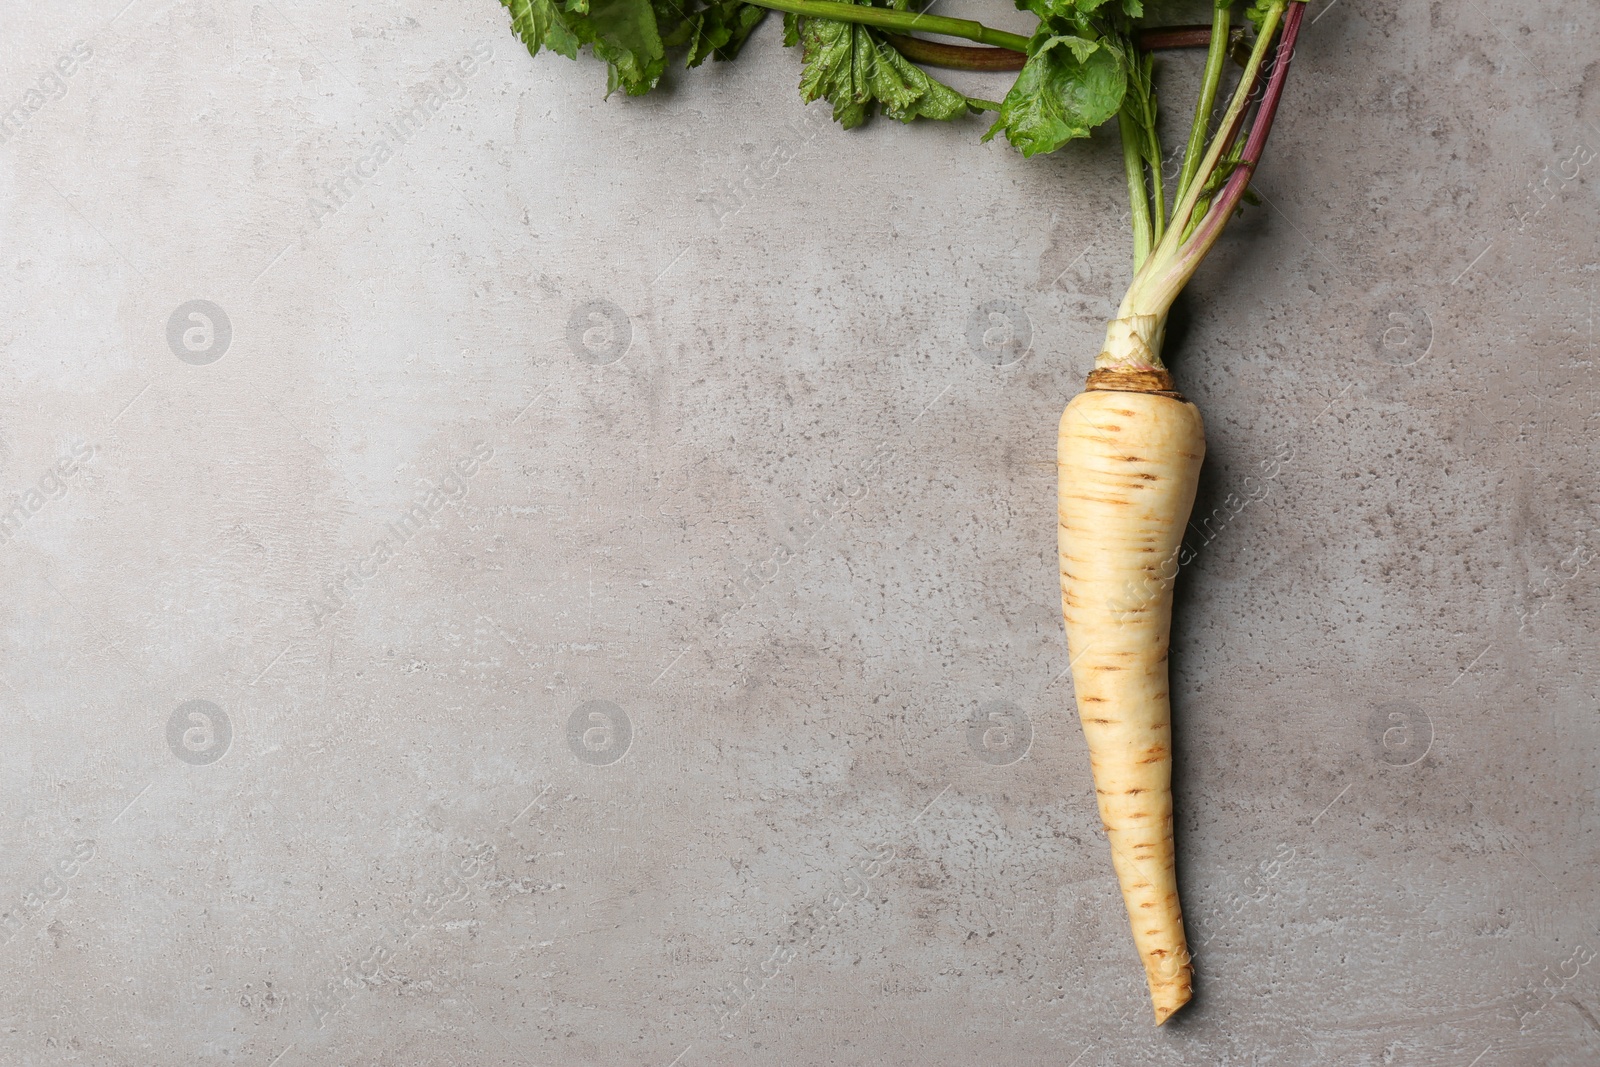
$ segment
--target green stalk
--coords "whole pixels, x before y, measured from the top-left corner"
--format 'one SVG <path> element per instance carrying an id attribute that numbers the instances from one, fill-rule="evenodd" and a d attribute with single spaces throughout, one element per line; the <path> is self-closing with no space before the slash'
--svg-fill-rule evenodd
<path id="1" fill-rule="evenodd" d="M 1145 275 L 1159 272 L 1173 260 L 1206 181 L 1233 140 L 1258 80 L 1264 58 L 1275 37 L 1287 0 L 1283 0 L 1270 8 L 1256 39 L 1250 58 L 1236 91 L 1194 179 L 1174 210 L 1166 235 L 1153 251 L 1144 268 L 1137 274 L 1122 303 L 1119 319 L 1134 314 L 1165 316 L 1168 306 L 1142 307 Z"/>
<path id="2" fill-rule="evenodd" d="M 1279 45 L 1272 75 L 1262 94 L 1260 106 L 1248 137 L 1238 155 L 1238 164 L 1228 177 L 1192 237 L 1184 242 L 1170 262 L 1157 271 L 1147 272 L 1143 284 L 1146 304 L 1167 308 L 1195 272 L 1200 263 L 1215 243 L 1248 189 L 1250 178 L 1261 157 L 1276 114 L 1305 10 L 1304 0 L 1295 0 L 1285 18 L 1283 38 Z"/>
<path id="3" fill-rule="evenodd" d="M 1147 137 L 1147 159 L 1151 161 L 1150 166 L 1154 216 L 1153 239 L 1157 244 L 1163 240 L 1166 222 L 1164 184 L 1160 161 L 1162 157 L 1158 131 L 1155 124 L 1155 103 L 1152 97 L 1148 111 L 1149 122 L 1145 130 Z"/>
<path id="4" fill-rule="evenodd" d="M 1130 209 L 1135 228 L 1135 272 L 1139 270 L 1153 248 L 1163 240 L 1166 222 L 1164 185 L 1160 167 L 1161 154 L 1156 119 L 1157 107 L 1153 83 L 1153 58 L 1138 51 L 1132 38 L 1124 38 L 1121 43 L 1131 60 L 1127 89 L 1118 116 L 1130 193 Z M 1144 176 L 1146 165 L 1149 169 L 1149 177 Z"/>
<path id="5" fill-rule="evenodd" d="M 1160 356 L 1168 313 L 1176 295 L 1210 245 L 1199 247 L 1203 231 L 1211 241 L 1216 238 L 1202 226 L 1188 246 L 1184 242 L 1191 217 L 1209 179 L 1236 138 L 1259 82 L 1262 66 L 1290 0 L 1278 0 L 1268 10 L 1238 86 L 1203 159 L 1177 203 L 1165 233 L 1139 266 L 1115 317 L 1108 325 L 1105 343 L 1095 362 L 1096 369 L 1121 367 L 1160 369 L 1165 368 Z M 1219 217 L 1215 224 L 1218 231 L 1226 219 Z M 1219 209 L 1212 204 L 1207 219 Z M 1229 180 L 1249 177 L 1247 173 Z"/>
<path id="6" fill-rule="evenodd" d="M 1231 0 L 1216 0 L 1210 43 L 1193 121 L 1175 194 L 1180 203 L 1200 168 L 1202 153 L 1209 130 L 1210 117 L 1227 59 L 1231 29 Z"/>
<path id="7" fill-rule="evenodd" d="M 1118 113 L 1119 129 L 1122 143 L 1133 231 L 1134 255 L 1134 269 L 1136 274 L 1143 265 L 1155 243 L 1149 199 L 1146 188 L 1144 165 L 1140 144 L 1143 132 L 1138 118 L 1131 114 L 1127 101 Z M 1159 187 L 1159 173 L 1156 177 Z"/>
<path id="8" fill-rule="evenodd" d="M 862 24 L 905 33 L 917 31 L 961 38 L 1018 52 L 1027 52 L 1028 37 L 987 27 L 976 21 L 864 6 L 833 0 L 746 0 L 754 6 L 812 17 Z"/>

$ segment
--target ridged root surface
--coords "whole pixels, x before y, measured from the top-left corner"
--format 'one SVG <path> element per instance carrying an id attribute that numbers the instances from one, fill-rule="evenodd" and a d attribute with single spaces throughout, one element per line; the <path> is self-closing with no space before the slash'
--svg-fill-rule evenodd
<path id="1" fill-rule="evenodd" d="M 1204 428 L 1196 406 L 1167 394 L 1093 388 L 1076 396 L 1063 414 L 1058 435 L 1059 555 L 1063 608 L 1076 697 L 1090 756 L 1097 799 L 1138 951 L 1145 969 L 1158 1025 L 1191 998 L 1191 970 L 1176 882 L 1171 784 L 1172 742 L 1168 673 L 1172 580 L 1204 453 Z"/>

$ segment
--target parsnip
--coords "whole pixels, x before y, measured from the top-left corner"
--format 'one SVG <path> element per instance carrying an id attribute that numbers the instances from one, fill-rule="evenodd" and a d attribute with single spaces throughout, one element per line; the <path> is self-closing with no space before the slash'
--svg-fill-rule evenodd
<path id="1" fill-rule="evenodd" d="M 1199 409 L 1172 393 L 1169 374 L 1152 369 L 1092 371 L 1087 388 L 1066 407 L 1058 429 L 1058 536 L 1062 601 L 1076 697 L 1089 752 L 1098 804 L 1159 1024 L 1189 1000 L 1191 974 L 1174 867 L 1171 724 L 1167 662 L 1171 613 L 1171 582 L 1162 575 L 1163 563 L 1176 553 L 1193 503 L 1205 444 Z M 1133 587 L 1157 590 L 1152 596 L 1129 602 L 1125 592 Z"/>

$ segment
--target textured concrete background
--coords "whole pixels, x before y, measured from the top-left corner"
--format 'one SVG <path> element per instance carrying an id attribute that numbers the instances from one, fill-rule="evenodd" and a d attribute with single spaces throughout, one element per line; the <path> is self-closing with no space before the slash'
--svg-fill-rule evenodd
<path id="1" fill-rule="evenodd" d="M 1054 432 L 1127 278 L 1120 155 L 1106 135 L 1033 163 L 979 138 L 981 123 L 840 132 L 795 96 L 796 62 L 768 24 L 740 64 L 700 71 L 650 100 L 602 102 L 603 68 L 525 54 L 496 3 L 56 1 L 8 7 L 0 91 L 14 112 L 0 149 L 0 488 L 19 513 L 1 543 L 0 1064 L 542 1064 L 1571 1065 L 1600 1063 L 1596 629 L 1596 175 L 1600 173 L 1600 33 L 1593 4 L 1317 2 L 1259 187 L 1268 202 L 1231 231 L 1179 310 L 1171 359 L 1208 421 L 1210 448 L 1174 637 L 1182 885 L 1200 983 L 1194 1004 L 1156 1031 L 1096 816 L 1066 666 L 1054 574 Z M 988 0 L 961 9 L 1009 26 L 1021 17 Z M 1171 62 L 1176 100 L 1197 57 Z"/>

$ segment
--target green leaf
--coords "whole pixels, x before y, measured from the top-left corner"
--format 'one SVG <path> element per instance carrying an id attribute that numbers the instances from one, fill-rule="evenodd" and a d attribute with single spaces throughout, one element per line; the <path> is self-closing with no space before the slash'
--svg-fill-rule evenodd
<path id="1" fill-rule="evenodd" d="M 1037 36 L 1030 45 L 1030 54 L 1015 84 L 1002 102 L 998 119 L 983 139 L 987 140 L 1003 130 L 1011 144 L 1027 157 L 1056 150 L 1070 140 L 1089 136 L 1091 130 L 1117 114 L 1127 90 L 1128 75 L 1123 54 L 1105 42 L 1087 41 L 1077 37 L 1053 36 L 1040 43 Z"/>
<path id="2" fill-rule="evenodd" d="M 1081 33 L 1112 30 L 1127 31 L 1130 27 L 1128 21 L 1149 17 L 1156 22 L 1164 22 L 1174 17 L 1182 19 L 1184 10 L 1192 7 L 1192 3 L 1178 3 L 1173 0 L 1014 0 L 1017 8 L 1032 11 L 1043 19 L 1054 24 L 1052 28 L 1058 33 L 1077 32 Z M 1230 6 L 1237 0 L 1213 0 L 1219 6 Z"/>
<path id="3" fill-rule="evenodd" d="M 1184 240 L 1201 225 L 1215 197 L 1222 189 L 1241 162 L 1244 138 L 1240 136 L 1219 160 L 1217 166 L 1203 184 L 1189 223 L 1183 235 Z M 1250 201 L 1253 195 L 1247 190 L 1245 200 Z"/>
<path id="4" fill-rule="evenodd" d="M 555 52 L 569 59 L 576 59 L 580 45 L 579 39 L 575 36 L 564 22 L 558 19 L 551 26 L 546 39 L 546 46 Z"/>
<path id="5" fill-rule="evenodd" d="M 1253 0 L 1245 13 L 1246 17 L 1254 26 L 1259 33 L 1266 18 L 1274 8 L 1281 8 L 1286 0 Z"/>
<path id="6" fill-rule="evenodd" d="M 1150 55 L 1132 52 L 1131 45 L 1125 55 L 1133 55 L 1127 66 L 1127 92 L 1121 109 L 1130 113 L 1142 135 L 1138 146 L 1141 157 L 1156 176 L 1161 173 L 1162 161 L 1158 145 L 1157 120 L 1157 105 L 1154 82 L 1154 60 Z"/>
<path id="7" fill-rule="evenodd" d="M 918 117 L 939 120 L 950 120 L 966 114 L 969 108 L 965 95 L 934 79 L 891 46 L 877 42 L 877 62 L 872 75 L 874 90 L 886 114 L 903 122 L 910 122 Z"/>
<path id="8" fill-rule="evenodd" d="M 1085 31 L 1088 27 L 1088 23 L 1079 10 L 1077 0 L 1015 0 L 1015 6 L 1020 10 L 1030 11 L 1040 18 L 1041 22 L 1050 22 L 1064 31 L 1070 27 Z"/>
<path id="9" fill-rule="evenodd" d="M 799 23 L 803 65 L 800 86 L 802 98 L 808 102 L 826 98 L 833 106 L 833 118 L 848 129 L 863 124 L 878 106 L 890 117 L 909 122 L 916 118 L 951 119 L 968 113 L 967 97 L 932 78 L 883 41 L 876 31 L 866 26 L 826 19 L 806 18 Z"/>
<path id="10" fill-rule="evenodd" d="M 687 67 L 698 67 L 706 58 L 713 57 L 719 60 L 730 60 L 734 58 L 750 34 L 765 17 L 768 10 L 735 0 L 715 0 L 703 9 L 688 17 L 672 35 L 663 37 L 668 47 L 684 44 L 688 45 Z"/>
<path id="11" fill-rule="evenodd" d="M 1058 0 L 1066 6 L 1071 7 L 1084 16 L 1093 15 L 1108 4 L 1111 0 Z M 1121 6 L 1126 7 L 1130 3 L 1135 7 L 1139 7 L 1139 0 L 1125 0 Z"/>
<path id="12" fill-rule="evenodd" d="M 1092 55 L 1102 48 L 1098 42 L 1088 40 L 1075 36 L 1064 36 L 1055 38 L 1046 44 L 1046 48 L 1056 45 L 1061 45 L 1069 48 L 1072 52 L 1075 59 L 1081 64 L 1087 62 Z"/>
<path id="13" fill-rule="evenodd" d="M 589 38 L 581 31 L 577 35 L 591 45 L 592 52 L 610 64 L 609 92 L 621 87 L 629 95 L 640 95 L 654 87 L 664 70 L 665 48 L 658 31 L 655 13 L 648 0 L 590 0 L 588 17 L 579 24 L 593 33 Z"/>
<path id="14" fill-rule="evenodd" d="M 500 0 L 510 13 L 513 30 L 524 43 L 532 55 L 536 56 L 541 48 L 547 45 L 552 26 L 556 24 L 556 13 L 552 0 Z"/>
<path id="15" fill-rule="evenodd" d="M 723 13 L 721 17 L 728 30 L 728 39 L 726 43 L 718 45 L 715 51 L 715 58 L 720 61 L 730 61 L 735 59 L 752 32 L 764 21 L 768 14 L 767 9 L 733 0 L 729 3 L 715 5 Z"/>
<path id="16" fill-rule="evenodd" d="M 857 79 L 857 27 L 851 24 L 819 19 L 806 19 L 801 23 L 800 36 L 803 52 L 800 88 L 802 98 L 809 103 L 823 96 L 833 104 L 833 118 L 846 128 L 858 127 L 868 116 L 870 99 L 866 92 L 863 79 Z M 859 43 L 870 49 L 863 33 Z"/>
<path id="17" fill-rule="evenodd" d="M 513 29 L 535 56 L 544 47 L 573 58 L 583 44 L 609 65 L 608 93 L 620 88 L 630 95 L 644 94 L 656 86 L 664 71 L 667 48 L 684 47 L 688 66 L 697 67 L 708 58 L 733 59 L 768 10 L 737 0 L 500 0 L 511 13 Z"/>
<path id="18" fill-rule="evenodd" d="M 587 44 L 595 55 L 609 63 L 608 93 L 619 88 L 634 96 L 654 88 L 664 69 L 665 47 L 650 0 L 565 0 L 561 7 L 553 0 L 500 0 L 511 14 L 513 29 L 534 56 L 543 46 L 574 59 L 580 46 Z M 665 0 L 673 10 L 681 10 L 674 0 Z"/>

